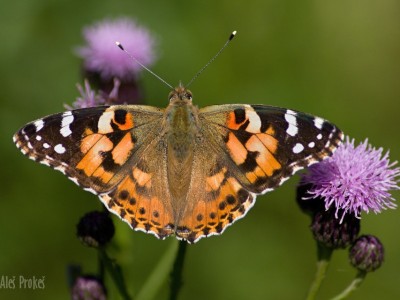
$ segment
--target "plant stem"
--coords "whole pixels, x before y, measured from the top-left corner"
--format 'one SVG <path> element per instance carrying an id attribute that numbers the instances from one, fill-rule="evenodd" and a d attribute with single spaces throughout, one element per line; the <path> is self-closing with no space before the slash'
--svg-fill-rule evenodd
<path id="1" fill-rule="evenodd" d="M 333 252 L 333 250 L 325 247 L 317 243 L 317 255 L 318 257 L 317 268 L 314 280 L 310 287 L 306 300 L 314 300 L 316 296 L 325 277 L 326 272 Z"/>
<path id="2" fill-rule="evenodd" d="M 179 242 L 175 239 L 171 239 L 171 243 L 147 279 L 135 297 L 136 300 L 148 300 L 155 299 L 155 297 L 160 288 L 165 281 L 167 277 L 170 272 L 172 266 L 178 249 L 178 244 Z"/>
<path id="3" fill-rule="evenodd" d="M 180 241 L 179 244 L 178 250 L 176 256 L 171 274 L 170 293 L 170 300 L 176 300 L 178 296 L 178 294 L 182 285 L 182 273 L 185 255 L 187 246 L 187 242 Z"/>
<path id="4" fill-rule="evenodd" d="M 105 250 L 101 248 L 98 249 L 99 255 L 100 257 L 105 269 L 108 271 L 118 290 L 123 300 L 130 300 L 132 299 L 129 295 L 126 288 L 121 268 L 120 267 L 115 261 L 108 257 L 108 256 Z"/>
<path id="5" fill-rule="evenodd" d="M 104 261 L 103 263 L 102 255 L 99 250 L 98 255 L 98 276 L 100 280 L 104 282 L 105 266 Z"/>
<path id="6" fill-rule="evenodd" d="M 365 278 L 367 273 L 368 272 L 360 271 L 359 271 L 356 276 L 353 280 L 348 287 L 339 294 L 333 298 L 331 299 L 334 300 L 339 300 L 347 298 L 350 294 L 358 288 Z"/>

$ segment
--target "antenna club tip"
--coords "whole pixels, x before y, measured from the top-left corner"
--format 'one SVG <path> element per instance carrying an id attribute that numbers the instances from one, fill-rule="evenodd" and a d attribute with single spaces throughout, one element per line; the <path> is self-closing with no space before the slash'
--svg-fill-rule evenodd
<path id="1" fill-rule="evenodd" d="M 232 32 L 230 36 L 229 40 L 232 40 L 235 36 L 237 33 L 237 31 L 236 30 Z"/>
<path id="2" fill-rule="evenodd" d="M 121 50 L 125 50 L 124 49 L 120 42 L 118 41 L 116 41 L 115 43 Z"/>

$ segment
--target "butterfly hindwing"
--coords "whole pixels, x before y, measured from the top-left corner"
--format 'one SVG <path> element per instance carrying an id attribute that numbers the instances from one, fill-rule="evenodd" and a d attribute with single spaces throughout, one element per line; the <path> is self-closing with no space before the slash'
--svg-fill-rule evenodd
<path id="1" fill-rule="evenodd" d="M 128 172 L 123 179 L 114 189 L 107 193 L 100 195 L 101 199 L 109 209 L 118 215 L 134 229 L 153 234 L 159 238 L 164 238 L 173 233 L 174 233 L 174 213 L 172 209 L 172 197 L 166 181 L 167 175 L 167 168 L 166 149 L 163 145 L 163 140 L 159 138 L 154 138 L 144 150 L 137 154 L 137 159 L 127 168 Z"/>
<path id="2" fill-rule="evenodd" d="M 208 139 L 204 144 L 201 139 L 196 143 L 193 167 L 196 171 L 191 178 L 191 182 L 186 201 L 180 216 L 176 221 L 177 226 L 176 235 L 180 238 L 192 243 L 203 237 L 220 234 L 231 224 L 236 220 L 244 216 L 245 214 L 254 203 L 254 194 L 244 189 L 242 185 L 231 170 L 234 166 L 230 161 L 225 159 L 225 154 Z M 203 126 L 206 132 L 208 131 L 207 126 Z M 204 131 L 204 137 L 208 136 Z"/>

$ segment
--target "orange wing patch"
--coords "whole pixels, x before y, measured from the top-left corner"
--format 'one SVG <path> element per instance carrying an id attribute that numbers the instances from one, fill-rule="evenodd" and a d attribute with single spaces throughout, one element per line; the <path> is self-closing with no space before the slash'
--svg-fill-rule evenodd
<path id="1" fill-rule="evenodd" d="M 259 115 L 257 113 L 250 105 L 245 105 L 241 108 L 238 108 L 228 114 L 227 118 L 226 125 L 229 129 L 236 130 L 242 129 L 250 133 L 261 133 L 261 128 L 262 122 Z"/>
<path id="2" fill-rule="evenodd" d="M 273 154 L 275 154 L 278 146 L 278 141 L 273 135 L 273 133 L 269 133 L 268 134 L 269 128 L 266 133 L 257 134 L 257 136 L 267 149 Z M 272 132 L 274 132 L 273 129 Z"/>
<path id="3" fill-rule="evenodd" d="M 129 158 L 134 147 L 134 143 L 132 140 L 132 136 L 130 132 L 127 132 L 125 135 L 112 151 L 112 157 L 115 163 L 121 165 L 123 165 L 127 160 Z"/>
<path id="4" fill-rule="evenodd" d="M 267 129 L 262 129 L 262 122 L 260 117 L 254 109 L 250 106 L 243 106 L 242 108 L 238 108 L 228 114 L 226 125 L 231 130 L 228 134 L 226 144 L 227 149 L 232 160 L 239 166 L 252 161 L 257 165 L 251 170 L 246 170 L 245 175 L 247 179 L 251 184 L 255 184 L 260 179 L 265 179 L 273 175 L 273 173 L 282 167 L 280 163 L 274 156 L 278 147 L 278 139 L 274 137 L 275 131 L 271 124 Z M 242 130 L 251 135 L 245 139 L 239 139 L 235 132 Z M 252 156 L 253 153 L 259 154 Z"/>
<path id="5" fill-rule="evenodd" d="M 118 128 L 123 131 L 132 129 L 134 126 L 133 116 L 132 114 L 125 111 L 120 113 L 122 117 L 118 118 L 114 118 L 114 124 L 118 125 Z M 118 110 L 116 112 L 118 115 Z"/>
<path id="6" fill-rule="evenodd" d="M 233 129 L 235 130 L 239 129 L 242 124 L 247 120 L 245 119 L 238 119 L 236 116 L 234 111 L 233 111 L 228 114 L 226 125 L 229 129 Z"/>
<path id="7" fill-rule="evenodd" d="M 227 169 L 225 166 L 221 171 L 214 175 L 210 176 L 206 178 L 206 190 L 207 192 L 214 191 L 218 190 L 221 186 L 222 183 L 225 178 L 225 175 L 227 171 Z"/>
<path id="8" fill-rule="evenodd" d="M 125 177 L 125 178 L 117 187 L 114 191 L 108 194 L 99 196 L 104 201 L 111 211 L 118 215 L 130 225 L 133 229 L 155 234 L 158 238 L 164 238 L 173 233 L 173 221 L 171 212 L 167 210 L 161 200 L 149 193 L 143 192 L 143 186 L 136 180 L 138 172 L 137 171 L 141 172 L 141 181 L 145 177 L 145 173 L 136 168 L 132 173 Z M 151 185 L 151 178 L 147 177 L 146 185 Z"/>
<path id="9" fill-rule="evenodd" d="M 246 172 L 246 176 L 250 183 L 256 182 L 258 178 L 263 177 L 271 176 L 273 172 L 280 169 L 281 165 L 273 154 L 276 152 L 278 141 L 274 137 L 264 134 L 255 134 L 248 140 L 244 146 L 234 134 L 233 132 L 230 132 L 228 136 L 228 140 L 226 144 L 230 155 L 235 164 L 240 165 L 245 163 L 250 151 L 259 153 L 255 159 L 257 166 L 253 171 Z"/>
<path id="10" fill-rule="evenodd" d="M 248 154 L 248 152 L 241 142 L 238 139 L 233 132 L 230 132 L 228 136 L 228 140 L 226 144 L 227 147 L 230 155 L 233 161 L 238 165 L 244 163 Z"/>
<path id="11" fill-rule="evenodd" d="M 84 144 L 84 150 L 88 150 L 86 153 L 77 165 L 76 168 L 83 170 L 87 176 L 91 176 L 102 163 L 105 158 L 100 154 L 109 151 L 113 148 L 113 143 L 107 136 L 103 136 L 95 142 L 96 138 L 90 141 L 92 144 L 92 148 L 87 146 L 91 143 Z M 86 138 L 90 138 L 90 136 Z M 81 148 L 82 150 L 82 143 Z"/>
<path id="12" fill-rule="evenodd" d="M 252 136 L 247 142 L 245 146 L 249 151 L 256 151 L 260 153 L 255 159 L 257 163 L 257 165 L 261 168 L 262 172 L 256 169 L 254 172 L 263 177 L 267 176 L 271 176 L 275 170 L 281 169 L 281 165 L 272 154 L 276 151 L 278 141 L 274 137 L 264 134 L 258 134 Z M 264 175 L 261 175 L 263 171 Z"/>
<path id="13" fill-rule="evenodd" d="M 134 168 L 133 171 L 133 176 L 137 184 L 142 187 L 150 188 L 151 186 L 151 179 L 152 175 L 148 173 L 142 171 L 138 168 Z"/>
<path id="14" fill-rule="evenodd" d="M 92 176 L 97 177 L 104 183 L 108 183 L 113 177 L 115 174 L 111 172 L 107 171 L 106 172 L 102 166 L 99 166 L 96 170 L 92 175 Z"/>
<path id="15" fill-rule="evenodd" d="M 92 134 L 85 136 L 81 141 L 80 147 L 80 151 L 84 154 L 86 154 L 103 136 L 102 134 Z"/>
<path id="16" fill-rule="evenodd" d="M 214 189 L 208 193 L 208 199 L 201 199 L 196 203 L 191 211 L 186 213 L 184 217 L 178 224 L 176 232 L 176 236 L 186 240 L 191 243 L 196 242 L 199 238 L 216 234 L 221 234 L 227 226 L 231 224 L 237 219 L 243 216 L 253 204 L 253 196 L 243 188 L 236 179 L 232 177 L 224 178 L 224 182 L 220 185 L 217 194 Z M 220 178 L 222 170 L 215 178 Z M 207 184 L 211 179 L 213 177 L 208 177 Z"/>
<path id="17" fill-rule="evenodd" d="M 134 125 L 132 114 L 123 109 L 119 109 L 107 108 L 98 119 L 97 128 L 98 133 L 94 133 L 92 129 L 88 127 L 84 130 L 83 138 L 80 143 L 80 151 L 83 155 L 83 158 L 77 163 L 76 168 L 84 171 L 85 175 L 99 178 L 104 183 L 108 183 L 114 176 L 113 172 L 105 170 L 102 165 L 106 159 L 111 159 L 114 164 L 122 166 L 128 160 L 131 155 L 135 145 L 130 130 Z M 105 135 L 114 132 L 113 126 L 118 126 L 118 129 L 128 131 L 119 141 Z M 111 150 L 111 156 L 107 158 L 103 155 Z"/>

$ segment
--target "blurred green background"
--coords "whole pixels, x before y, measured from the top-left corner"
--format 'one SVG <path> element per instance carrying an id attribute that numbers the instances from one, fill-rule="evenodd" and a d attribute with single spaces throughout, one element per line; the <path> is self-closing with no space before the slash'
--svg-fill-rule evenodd
<path id="1" fill-rule="evenodd" d="M 0 5 L 0 99 L 1 159 L 0 232 L 0 276 L 45 277 L 45 288 L 40 290 L 0 288 L 0 299 L 69 299 L 65 267 L 71 263 L 81 264 L 85 272 L 96 272 L 97 262 L 96 251 L 82 246 L 75 236 L 75 225 L 84 213 L 102 207 L 95 196 L 83 191 L 61 174 L 25 158 L 12 143 L 12 134 L 27 122 L 49 114 L 64 110 L 63 104 L 72 102 L 78 94 L 74 84 L 81 81 L 79 72 L 80 61 L 73 53 L 73 48 L 83 43 L 81 32 L 83 27 L 106 17 L 130 16 L 149 28 L 157 37 L 159 59 L 152 69 L 170 83 L 187 82 L 223 44 L 232 30 L 238 30 L 238 36 L 220 57 L 191 86 L 195 102 L 200 106 L 228 103 L 259 103 L 287 107 L 319 115 L 335 123 L 358 142 L 368 138 L 373 145 L 391 150 L 391 160 L 399 160 L 400 58 L 400 2 L 396 0 L 324 1 L 269 0 L 259 1 L 115 1 L 38 0 L 34 1 L 3 1 Z M 259 198 L 254 208 L 221 236 L 204 239 L 188 248 L 181 299 L 303 299 L 315 273 L 315 247 L 308 228 L 309 219 L 299 211 L 294 200 L 297 175 L 279 189 Z M 399 240 L 400 212 L 395 210 L 378 215 L 362 215 L 362 233 L 376 234 L 385 245 L 386 255 L 383 267 L 369 276 L 351 299 L 400 299 L 400 244 Z M 122 264 L 131 294 L 136 293 L 172 240 L 160 241 L 149 235 L 133 231 L 113 216 L 117 229 L 116 239 L 110 253 Z M 356 273 L 348 264 L 347 251 L 336 251 L 319 299 L 328 299 L 343 289 Z M 163 106 L 167 104 L 168 89 L 148 73 L 141 78 L 149 105 Z M 165 299 L 167 288 L 166 283 L 158 298 Z M 119 299 L 112 287 L 110 298 Z"/>

